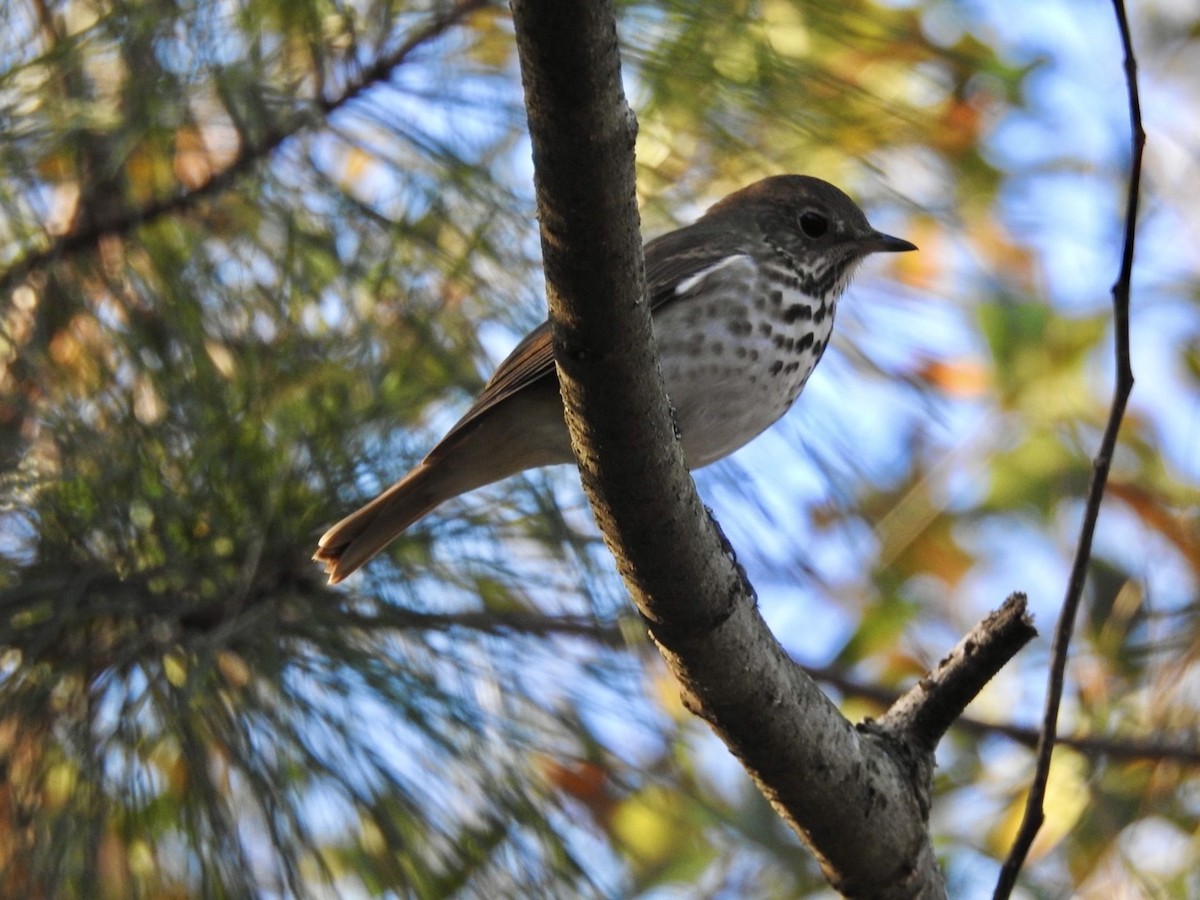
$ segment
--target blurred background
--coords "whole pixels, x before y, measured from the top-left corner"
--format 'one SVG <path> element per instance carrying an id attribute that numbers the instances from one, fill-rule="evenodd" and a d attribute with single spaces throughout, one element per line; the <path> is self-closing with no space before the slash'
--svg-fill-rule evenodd
<path id="1" fill-rule="evenodd" d="M 338 590 L 327 588 L 309 558 L 320 531 L 419 461 L 524 331 L 545 317 L 528 145 L 510 16 L 505 5 L 382 0 L 12 0 L 0 7 L 0 891 L 11 897 L 826 897 L 817 866 L 703 724 L 684 711 L 614 572 L 570 466 L 513 479 L 441 508 Z M 833 348 L 788 417 L 733 459 L 696 474 L 700 491 L 736 547 L 774 632 L 856 720 L 879 712 L 1010 591 L 1027 591 L 1041 634 L 980 697 L 940 747 L 932 828 L 955 897 L 989 897 L 1024 803 L 1053 630 L 1113 382 L 1110 287 L 1118 272 L 1130 143 L 1121 49 L 1111 6 L 1103 0 L 851 2 L 780 0 L 626 0 L 618 10 L 627 92 L 641 124 L 637 150 L 643 229 L 649 237 L 691 220 L 722 195 L 770 173 L 803 172 L 833 181 L 861 202 L 876 227 L 918 243 L 921 253 L 868 260 L 842 304 Z M 1114 463 L 1075 643 L 1044 827 L 1020 886 L 1020 897 L 1178 897 L 1200 895 L 1200 206 L 1200 8 L 1184 0 L 1145 0 L 1131 9 L 1148 137 L 1132 314 L 1134 393 Z"/>

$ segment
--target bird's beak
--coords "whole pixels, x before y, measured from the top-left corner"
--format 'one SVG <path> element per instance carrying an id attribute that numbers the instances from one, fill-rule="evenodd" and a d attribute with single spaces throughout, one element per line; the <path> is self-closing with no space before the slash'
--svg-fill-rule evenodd
<path id="1" fill-rule="evenodd" d="M 918 249 L 916 245 L 906 240 L 879 232 L 873 231 L 858 242 L 860 246 L 866 253 L 879 252 L 901 252 L 914 251 Z"/>

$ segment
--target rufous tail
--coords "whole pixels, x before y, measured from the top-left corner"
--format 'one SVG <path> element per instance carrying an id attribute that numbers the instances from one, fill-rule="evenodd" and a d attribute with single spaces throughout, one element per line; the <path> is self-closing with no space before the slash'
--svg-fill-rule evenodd
<path id="1" fill-rule="evenodd" d="M 444 478 L 436 466 L 423 463 L 379 496 L 343 519 L 331 528 L 320 538 L 314 560 L 323 563 L 331 584 L 337 584 L 365 564 L 414 523 L 459 491 L 447 489 Z"/>
<path id="2" fill-rule="evenodd" d="M 337 584 L 366 563 L 407 528 L 447 500 L 528 469 L 573 461 L 569 436 L 563 421 L 556 380 L 542 380 L 484 411 L 470 413 L 431 452 L 422 463 L 372 501 L 340 521 L 321 537 L 314 559 L 324 564 L 330 583 Z"/>

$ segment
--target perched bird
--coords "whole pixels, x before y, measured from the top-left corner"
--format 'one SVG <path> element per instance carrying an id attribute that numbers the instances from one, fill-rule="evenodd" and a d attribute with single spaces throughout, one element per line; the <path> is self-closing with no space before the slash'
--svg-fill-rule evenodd
<path id="1" fill-rule="evenodd" d="M 727 456 L 763 432 L 789 409 L 828 345 L 837 303 L 859 262 L 872 253 L 916 250 L 910 242 L 875 231 L 859 208 L 844 192 L 822 180 L 798 174 L 765 178 L 722 199 L 693 224 L 653 240 L 645 246 L 646 279 L 662 373 L 688 466 L 695 469 Z M 528 334 L 502 363 L 467 412 L 415 469 L 322 535 L 315 556 L 335 584 L 362 566 L 408 527 L 447 500 L 530 468 L 574 462 L 560 396 L 548 322 Z"/>

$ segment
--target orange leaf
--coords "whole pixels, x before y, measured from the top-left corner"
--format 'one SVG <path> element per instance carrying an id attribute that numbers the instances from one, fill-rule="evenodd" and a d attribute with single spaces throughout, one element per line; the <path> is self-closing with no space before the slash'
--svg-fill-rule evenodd
<path id="1" fill-rule="evenodd" d="M 573 760 L 565 764 L 547 756 L 540 756 L 536 761 L 536 766 L 540 773 L 554 788 L 584 804 L 592 813 L 596 820 L 602 824 L 608 821 L 616 801 L 609 789 L 608 771 L 598 764 L 587 760 Z"/>
<path id="2" fill-rule="evenodd" d="M 980 361 L 972 359 L 960 359 L 958 360 L 927 360 L 919 366 L 916 373 L 917 377 L 948 395 L 966 398 L 975 398 L 985 394 L 990 384 L 989 371 Z"/>

